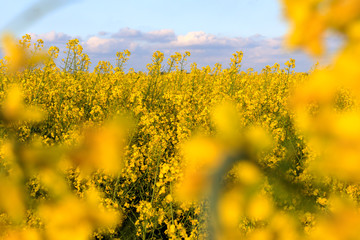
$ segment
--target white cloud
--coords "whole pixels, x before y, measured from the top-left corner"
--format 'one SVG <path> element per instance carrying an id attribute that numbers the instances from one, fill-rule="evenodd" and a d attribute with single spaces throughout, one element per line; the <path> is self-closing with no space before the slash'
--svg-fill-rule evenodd
<path id="1" fill-rule="evenodd" d="M 221 39 L 217 39 L 214 35 L 210 34 L 208 34 L 202 31 L 197 31 L 199 32 L 190 32 L 185 35 L 179 35 L 176 40 L 172 42 L 173 45 L 178 46 L 185 46 L 200 45 L 207 44 L 205 45 L 216 43 L 220 43 L 219 40 Z"/>
<path id="2" fill-rule="evenodd" d="M 169 29 L 161 29 L 163 30 L 152 31 L 145 34 L 144 33 L 144 38 L 150 41 L 157 42 L 166 42 L 171 41 L 177 38 L 173 30 Z"/>
<path id="3" fill-rule="evenodd" d="M 149 35 L 160 36 L 170 36 L 168 35 L 172 36 L 175 35 L 174 31 L 171 29 L 160 29 L 162 30 L 151 31 L 148 33 Z"/>
<path id="4" fill-rule="evenodd" d="M 65 43 L 69 40 L 76 37 L 73 37 L 64 33 L 52 31 L 47 33 L 41 34 L 30 33 L 31 38 L 34 40 L 41 39 L 45 42 L 52 43 Z"/>
<path id="5" fill-rule="evenodd" d="M 84 44 L 84 48 L 88 51 L 94 53 L 98 52 L 99 53 L 105 53 L 109 51 L 114 45 L 118 45 L 119 42 L 123 42 L 122 41 L 121 39 L 115 39 L 109 38 L 111 39 L 96 37 L 98 36 L 92 36 L 94 37 L 90 37 Z"/>
<path id="6" fill-rule="evenodd" d="M 131 29 L 127 27 L 121 29 L 116 33 L 112 35 L 112 37 L 117 38 L 138 38 L 142 36 L 142 32 L 134 29 Z"/>

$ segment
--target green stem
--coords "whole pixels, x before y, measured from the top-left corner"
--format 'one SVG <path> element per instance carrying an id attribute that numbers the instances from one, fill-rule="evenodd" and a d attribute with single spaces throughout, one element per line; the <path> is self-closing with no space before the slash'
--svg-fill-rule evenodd
<path id="1" fill-rule="evenodd" d="M 212 184 L 209 195 L 210 215 L 211 222 L 208 223 L 209 236 L 209 240 L 214 240 L 219 235 L 221 228 L 218 220 L 219 218 L 218 213 L 218 207 L 221 194 L 221 190 L 223 187 L 222 181 L 225 175 L 230 171 L 234 164 L 240 161 L 249 159 L 244 152 L 239 152 L 237 153 L 230 153 L 224 156 L 224 160 L 222 165 L 217 169 L 212 178 Z"/>

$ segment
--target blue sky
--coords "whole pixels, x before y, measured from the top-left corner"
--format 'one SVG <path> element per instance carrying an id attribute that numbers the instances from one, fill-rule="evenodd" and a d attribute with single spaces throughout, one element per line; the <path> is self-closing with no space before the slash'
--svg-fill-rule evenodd
<path id="1" fill-rule="evenodd" d="M 195 61 L 200 66 L 213 65 L 218 62 L 226 67 L 232 54 L 236 51 L 244 51 L 243 68 L 253 67 L 258 70 L 267 65 L 272 65 L 276 62 L 283 63 L 291 57 L 297 59 L 297 71 L 307 71 L 313 63 L 305 54 L 289 52 L 282 48 L 284 36 L 288 27 L 282 16 L 281 7 L 278 0 L 133 0 L 129 1 L 113 0 L 13 0 L 4 2 L 0 11 L 1 20 L 0 29 L 9 28 L 19 36 L 29 32 L 34 39 L 43 38 L 47 46 L 56 45 L 63 50 L 67 40 L 77 37 L 90 57 L 94 67 L 99 60 L 114 60 L 116 52 L 128 49 L 133 53 L 127 66 L 140 70 L 145 70 L 146 63 L 150 63 L 152 53 L 157 50 L 164 52 L 166 56 L 178 52 L 190 51 L 192 55 L 189 59 L 189 63 Z"/>

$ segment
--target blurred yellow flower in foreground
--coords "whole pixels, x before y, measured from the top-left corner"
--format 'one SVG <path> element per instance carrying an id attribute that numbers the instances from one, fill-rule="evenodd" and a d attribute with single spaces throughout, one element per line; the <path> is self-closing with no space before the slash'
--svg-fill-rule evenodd
<path id="1" fill-rule="evenodd" d="M 247 207 L 246 212 L 247 216 L 251 219 L 258 220 L 265 220 L 271 215 L 274 210 L 272 203 L 268 196 L 262 194 L 258 194 L 251 198 Z"/>
<path id="2" fill-rule="evenodd" d="M 330 214 L 323 216 L 318 220 L 316 225 L 311 233 L 310 238 L 312 240 L 339 240 L 356 239 L 360 239 L 360 231 L 359 227 L 360 223 L 360 215 L 358 207 L 357 207 L 350 203 L 345 201 L 339 197 L 335 197 L 330 200 L 331 207 L 330 208 Z"/>
<path id="3" fill-rule="evenodd" d="M 295 223 L 293 218 L 283 213 L 278 213 L 273 216 L 265 228 L 256 229 L 256 230 L 250 233 L 247 239 L 252 240 L 274 240 L 272 239 L 281 240 L 298 240 L 302 239 L 298 231 L 298 227 Z"/>
<path id="4" fill-rule="evenodd" d="M 302 47 L 314 54 L 321 54 L 323 51 L 322 37 L 325 29 L 326 28 L 324 16 L 320 14 L 316 10 L 316 6 L 319 1 L 317 0 L 305 0 L 301 1 L 283 0 L 283 3 L 285 7 L 284 11 L 285 15 L 289 18 L 291 26 L 291 30 L 290 35 L 287 40 L 290 47 Z"/>
<path id="5" fill-rule="evenodd" d="M 242 189 L 234 188 L 223 194 L 223 195 L 220 199 L 219 203 L 218 212 L 220 223 L 224 228 L 228 228 L 231 231 L 236 231 L 240 223 L 240 218 L 244 215 L 244 211 L 243 207 L 245 203 L 244 194 L 241 190 Z"/>
<path id="6" fill-rule="evenodd" d="M 8 123 L 10 122 L 25 121 L 34 122 L 38 122 L 44 119 L 45 115 L 42 110 L 35 106 L 25 106 L 24 101 L 24 97 L 21 89 L 18 84 L 14 84 L 8 91 L 7 95 L 1 107 L 1 111 L 0 115 L 3 120 Z"/>
<path id="7" fill-rule="evenodd" d="M 103 170 L 105 173 L 114 175 L 119 173 L 123 165 L 123 158 L 126 136 L 126 128 L 117 123 L 113 122 L 99 128 L 90 128 L 85 131 L 81 147 L 72 155 L 72 159 L 76 165 L 78 165 L 85 174 L 98 170 Z"/>
<path id="8" fill-rule="evenodd" d="M 211 184 L 211 175 L 213 171 L 217 169 L 222 160 L 221 158 L 222 148 L 220 144 L 210 138 L 202 137 L 198 137 L 192 139 L 183 146 L 184 162 L 185 168 L 184 177 L 183 181 L 179 184 L 178 193 L 178 197 L 183 200 L 198 200 L 207 192 L 208 188 Z"/>
<path id="9" fill-rule="evenodd" d="M 28 229 L 24 230 L 15 230 L 8 233 L 1 239 L 5 240 L 41 240 L 43 239 L 41 235 L 38 230 L 34 229 Z"/>
<path id="10" fill-rule="evenodd" d="M 23 100 L 23 95 L 20 88 L 16 85 L 9 90 L 9 91 L 5 100 L 5 101 L 2 106 L 2 113 L 3 117 L 7 120 L 15 120 L 19 119 L 24 109 Z"/>
<path id="11" fill-rule="evenodd" d="M 56 203 L 51 203 L 41 206 L 39 210 L 39 216 L 43 219 L 45 226 L 45 235 L 48 239 L 59 240 L 75 239 L 82 240 L 90 239 L 91 235 L 96 228 L 107 227 L 112 227 L 120 223 L 120 214 L 114 210 L 106 209 L 101 205 L 100 201 L 101 197 L 97 191 L 91 188 L 86 194 L 85 200 L 81 200 L 73 196 L 68 196 Z"/>
<path id="12" fill-rule="evenodd" d="M 16 40 L 14 36 L 10 34 L 3 34 L 2 39 L 1 38 L 3 50 L 5 55 L 9 61 L 9 68 L 10 72 L 16 72 L 27 66 L 31 66 L 44 61 L 48 58 L 48 54 L 47 54 L 43 52 L 39 52 L 31 55 L 28 50 L 26 45 L 20 45 Z"/>
<path id="13" fill-rule="evenodd" d="M 10 217 L 12 221 L 19 222 L 21 222 L 25 216 L 25 209 L 24 196 L 23 189 L 16 184 L 15 182 L 5 178 L 0 177 L 0 212 L 4 212 Z"/>
<path id="14" fill-rule="evenodd" d="M 274 141 L 273 140 L 270 135 L 263 127 L 254 125 L 250 127 L 243 131 L 243 135 L 245 147 L 248 148 L 248 151 L 253 154 L 259 153 L 259 152 L 271 149 L 273 146 Z"/>
<path id="15" fill-rule="evenodd" d="M 4 34 L 2 37 L 2 44 L 4 52 L 4 55 L 8 57 L 9 58 L 11 63 L 10 66 L 10 70 L 11 72 L 15 72 L 18 70 L 22 67 L 26 65 L 28 57 L 25 48 L 17 43 L 17 42 L 13 36 L 9 34 Z"/>
<path id="16" fill-rule="evenodd" d="M 263 176 L 259 168 L 252 163 L 248 161 L 240 161 L 239 163 L 235 164 L 233 168 L 230 172 L 230 173 L 234 175 L 236 179 L 240 181 L 240 183 L 245 185 L 246 186 L 254 184 L 259 183 L 263 177 Z"/>
<path id="17" fill-rule="evenodd" d="M 240 132 L 242 128 L 241 123 L 241 117 L 238 113 L 234 105 L 228 102 L 224 102 L 226 103 L 221 104 L 216 107 L 212 113 L 212 121 L 214 122 L 217 132 L 217 133 L 222 140 L 227 141 L 225 142 L 231 146 L 238 145 L 241 136 Z"/>

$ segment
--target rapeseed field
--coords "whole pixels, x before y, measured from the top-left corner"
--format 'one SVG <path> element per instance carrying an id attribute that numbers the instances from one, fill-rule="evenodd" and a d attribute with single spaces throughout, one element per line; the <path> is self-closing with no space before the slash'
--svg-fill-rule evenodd
<path id="1" fill-rule="evenodd" d="M 241 69 L 243 53 L 239 51 L 234 53 L 227 66 L 199 67 L 194 62 L 189 69 L 185 67 L 192 53 L 175 53 L 165 60 L 163 52 L 155 51 L 146 72 L 124 71 L 126 62 L 132 56 L 128 50 L 114 54 L 115 65 L 101 60 L 92 71 L 88 71 L 91 62 L 77 39 L 70 39 L 65 50 L 54 47 L 45 50 L 43 40 L 32 41 L 30 35 L 24 35 L 19 41 L 9 34 L 1 35 L 5 58 L 0 60 L 0 239 L 12 240 L 119 239 L 307 239 L 360 239 L 360 215 L 359 211 L 360 191 L 360 114 L 359 107 L 360 85 L 360 4 L 359 0 L 337 1 L 306 0 L 298 1 L 283 0 L 284 11 L 291 27 L 287 46 L 303 49 L 316 56 L 325 51 L 323 40 L 326 31 L 331 30 L 345 37 L 344 47 L 339 50 L 333 62 L 328 67 L 316 66 L 307 73 L 294 72 L 296 61 L 291 59 L 285 63 L 266 66 L 259 72 Z M 58 59 L 60 50 L 65 52 L 65 59 Z"/>

